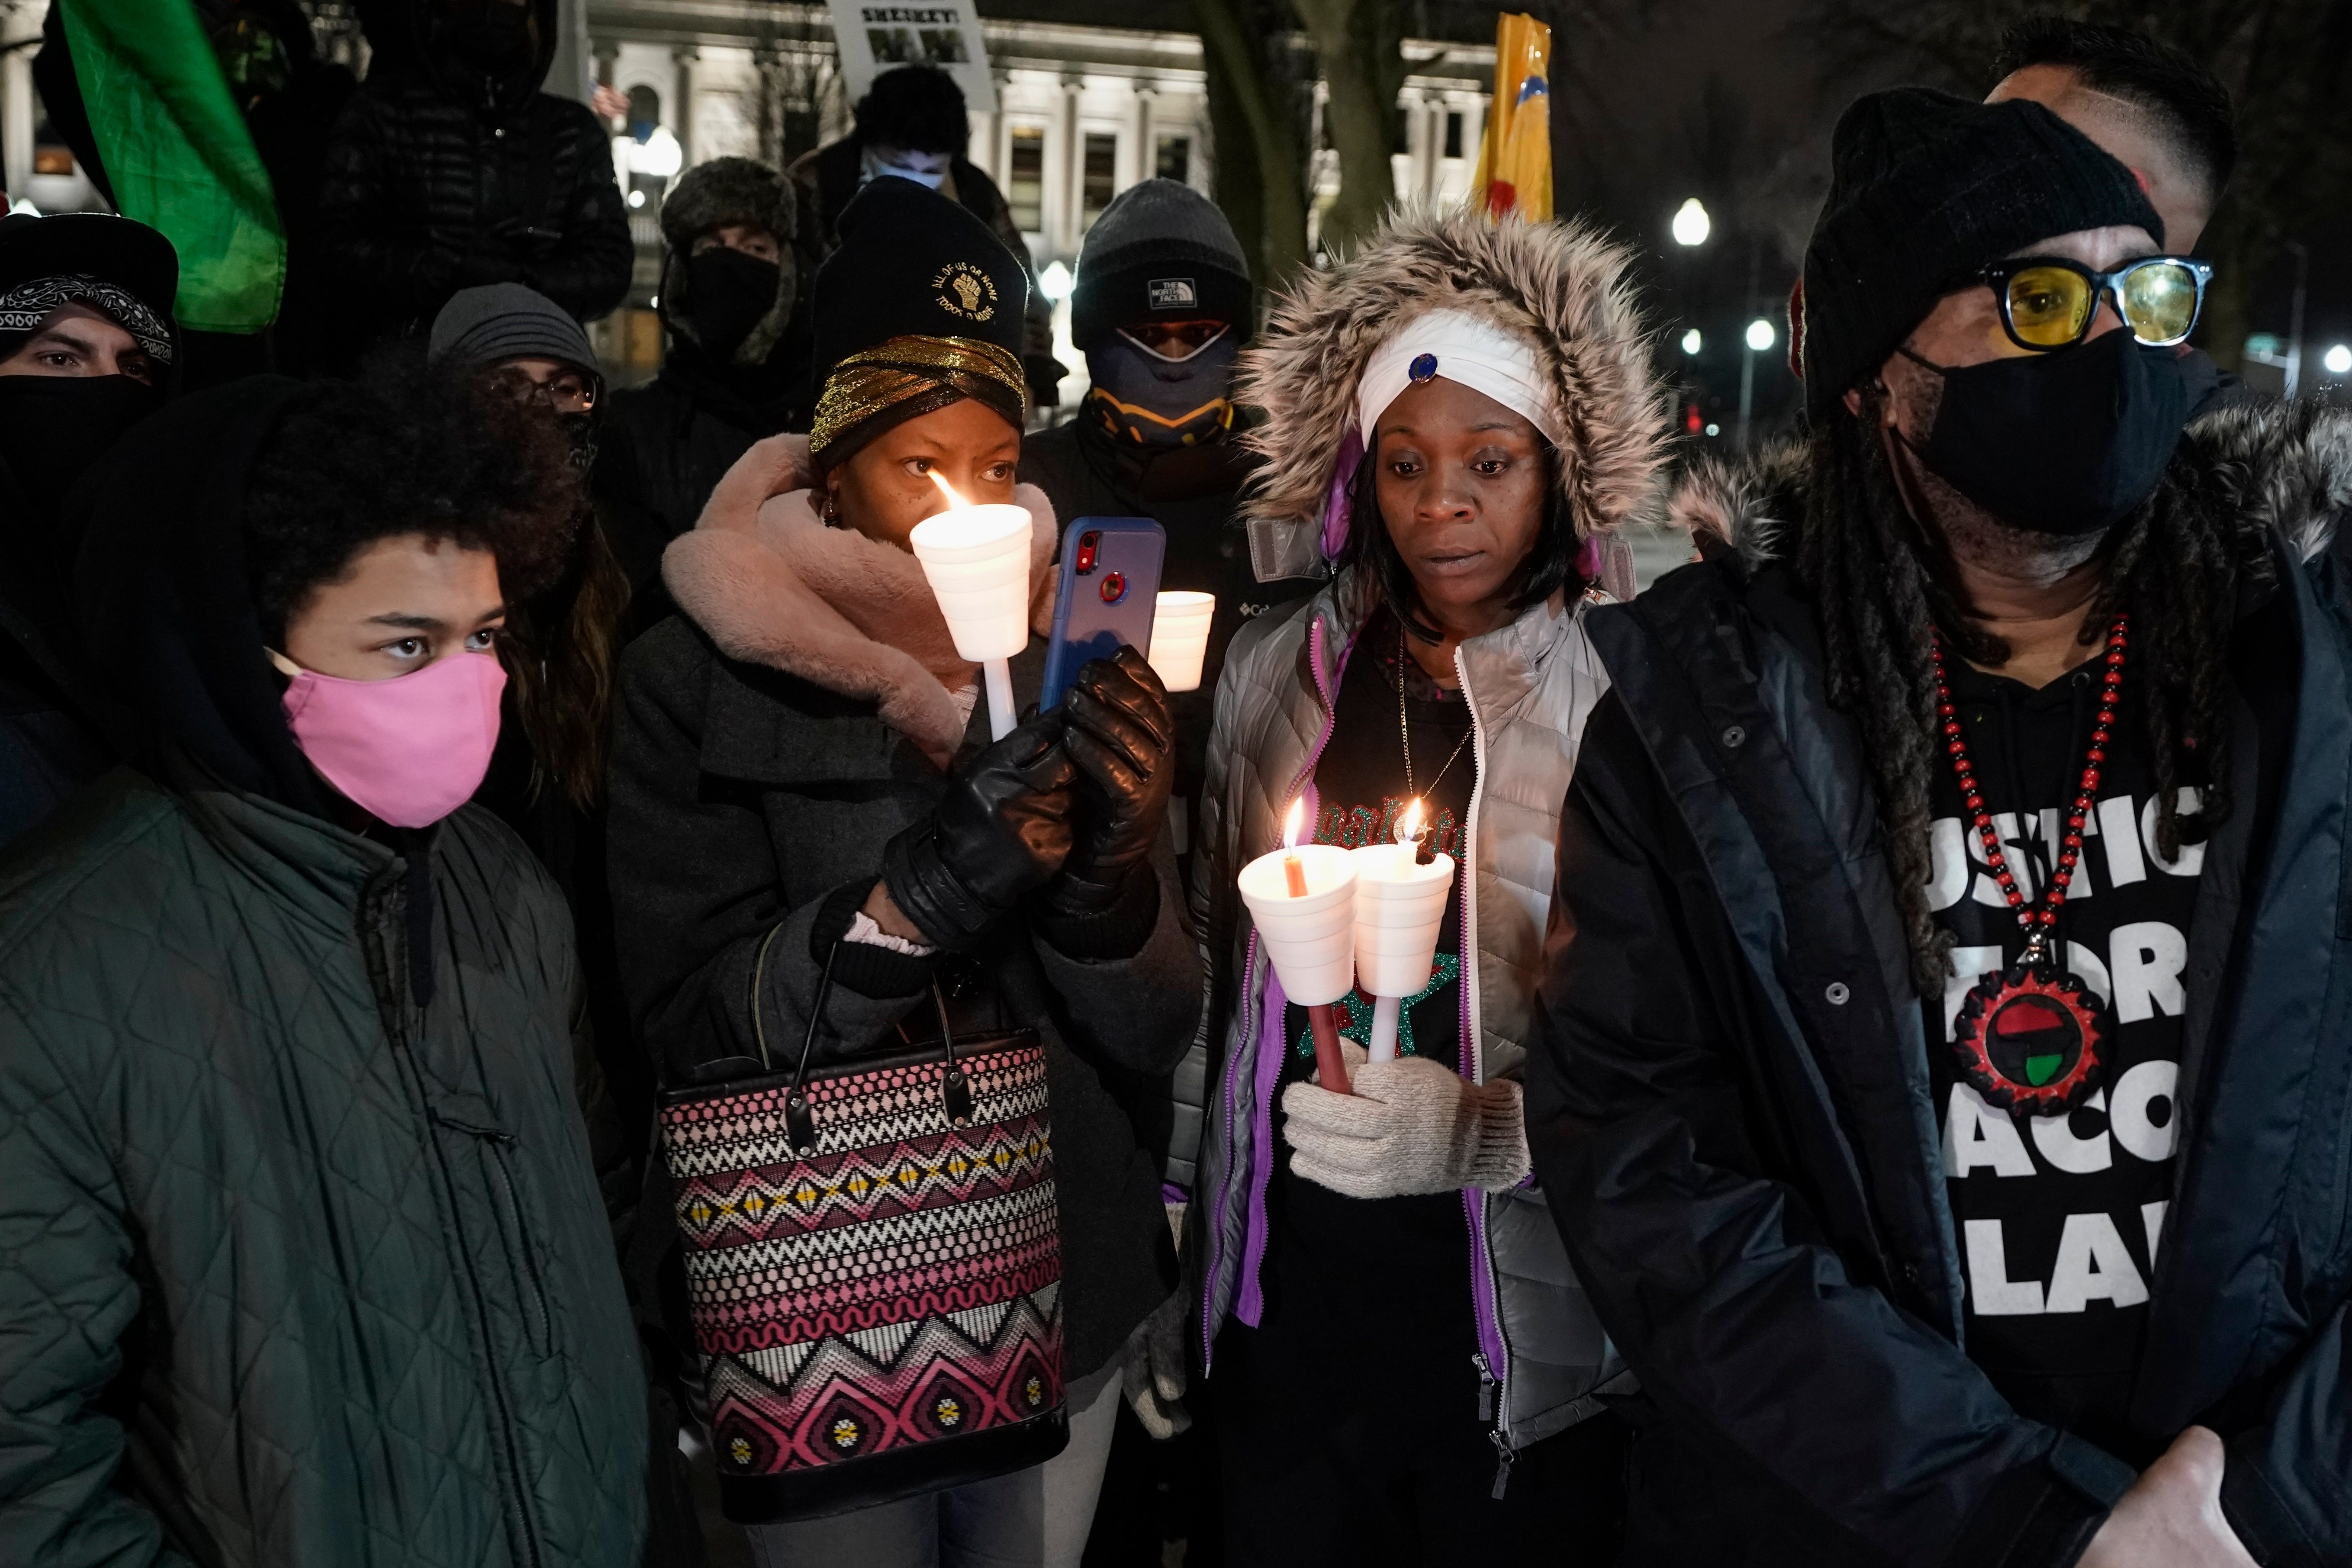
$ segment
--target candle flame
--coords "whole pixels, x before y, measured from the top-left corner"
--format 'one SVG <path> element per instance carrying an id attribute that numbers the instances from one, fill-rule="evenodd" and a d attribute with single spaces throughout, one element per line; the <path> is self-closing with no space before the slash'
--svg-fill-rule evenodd
<path id="1" fill-rule="evenodd" d="M 1399 816 L 1393 834 L 1394 841 L 1400 844 L 1418 843 L 1423 829 L 1424 810 L 1421 797 L 1412 798 Z"/>
<path id="2" fill-rule="evenodd" d="M 926 474 L 943 494 L 950 510 L 969 510 L 969 504 L 948 482 L 937 468 L 926 469 Z"/>
<path id="3" fill-rule="evenodd" d="M 1303 795 L 1294 801 L 1286 819 L 1284 834 L 1284 844 L 1286 850 L 1296 848 L 1302 827 L 1305 804 Z"/>

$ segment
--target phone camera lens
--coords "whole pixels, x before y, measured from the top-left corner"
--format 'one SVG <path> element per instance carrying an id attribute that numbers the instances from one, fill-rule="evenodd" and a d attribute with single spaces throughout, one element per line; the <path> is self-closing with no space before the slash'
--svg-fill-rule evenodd
<path id="1" fill-rule="evenodd" d="M 1081 535 L 1078 541 L 1075 569 L 1077 575 L 1089 574 L 1095 568 L 1100 535 L 1098 531 L 1089 531 Z"/>
<path id="2" fill-rule="evenodd" d="M 1127 584 L 1123 575 L 1116 571 L 1106 575 L 1100 585 L 1100 595 L 1105 604 L 1117 604 L 1124 595 Z"/>

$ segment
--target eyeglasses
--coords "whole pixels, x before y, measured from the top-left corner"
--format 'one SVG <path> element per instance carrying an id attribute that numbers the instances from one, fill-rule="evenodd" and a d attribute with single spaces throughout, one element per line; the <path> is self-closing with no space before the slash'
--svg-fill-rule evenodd
<path id="1" fill-rule="evenodd" d="M 1148 321 L 1121 328 L 1120 332 L 1143 348 L 1163 359 L 1174 362 L 1185 361 L 1224 334 L 1230 323 L 1212 318 L 1172 321 Z"/>
<path id="2" fill-rule="evenodd" d="M 539 402 L 561 416 L 592 412 L 598 402 L 599 384 L 596 378 L 566 370 L 540 382 L 524 370 L 510 366 L 496 370 L 487 378 L 490 388 L 519 402 Z"/>
<path id="3" fill-rule="evenodd" d="M 1998 260 L 1982 269 L 1981 279 L 1993 289 L 2006 334 L 2020 347 L 2033 352 L 2046 352 L 2078 344 L 2089 334 L 2102 295 L 2111 298 L 2124 324 L 2140 344 L 2158 347 L 2177 345 L 2188 339 L 2197 321 L 2212 269 L 2209 263 L 2182 257 L 2154 257 L 2138 259 L 2105 274 L 2062 257 Z"/>

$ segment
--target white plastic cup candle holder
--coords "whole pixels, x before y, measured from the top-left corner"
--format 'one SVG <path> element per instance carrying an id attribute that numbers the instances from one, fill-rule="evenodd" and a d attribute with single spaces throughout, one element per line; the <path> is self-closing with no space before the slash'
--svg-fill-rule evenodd
<path id="1" fill-rule="evenodd" d="M 1238 875 L 1239 889 L 1289 1001 L 1306 1007 L 1336 1003 L 1353 990 L 1356 870 L 1349 851 L 1334 846 L 1303 845 L 1293 850 L 1276 849 L 1248 863 Z M 1308 892 L 1302 896 L 1290 895 L 1284 860 L 1295 853 L 1305 874 Z"/>
<path id="2" fill-rule="evenodd" d="M 1031 517 L 1025 508 L 1010 504 L 988 504 L 951 510 L 923 520 L 912 531 L 909 542 L 938 601 L 960 657 L 977 662 L 1010 658 L 1025 648 L 1028 639 L 1029 572 Z"/>
<path id="3" fill-rule="evenodd" d="M 1148 659 L 1170 693 L 1198 689 L 1216 602 L 1213 595 L 1190 591 L 1162 591 L 1158 594 Z"/>
<path id="4" fill-rule="evenodd" d="M 1393 1059 L 1402 998 L 1414 995 L 1428 984 L 1454 872 L 1454 860 L 1441 852 L 1426 865 L 1416 863 L 1417 846 L 1408 843 L 1362 847 L 1350 853 L 1358 870 L 1354 928 L 1354 961 L 1360 984 L 1375 999 L 1372 1036 L 1367 1055 L 1371 1061 Z"/>
<path id="5" fill-rule="evenodd" d="M 1027 646 L 1031 516 L 1024 506 L 996 503 L 956 508 L 923 520 L 912 531 L 909 542 L 938 602 L 959 656 L 982 665 L 993 738 L 1003 739 L 1016 721 L 1007 661 Z"/>

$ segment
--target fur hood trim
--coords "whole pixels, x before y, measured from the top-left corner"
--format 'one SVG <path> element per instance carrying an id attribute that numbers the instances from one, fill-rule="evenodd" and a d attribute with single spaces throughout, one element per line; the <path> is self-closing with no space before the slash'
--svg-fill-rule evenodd
<path id="1" fill-rule="evenodd" d="M 1514 216 L 1495 221 L 1465 208 L 1394 216 L 1350 258 L 1325 271 L 1305 270 L 1271 310 L 1260 344 L 1241 356 L 1235 401 L 1262 407 L 1267 417 L 1244 438 L 1267 459 L 1254 484 L 1255 503 L 1267 515 L 1307 521 L 1321 519 L 1352 424 L 1359 380 L 1372 353 L 1404 323 L 1441 305 L 1468 311 L 1533 340 L 1553 382 L 1565 437 L 1559 482 L 1582 535 L 1606 532 L 1654 511 L 1658 474 L 1670 440 L 1671 416 L 1634 297 L 1630 252 L 1578 221 L 1532 224 Z"/>
<path id="2" fill-rule="evenodd" d="M 779 241 L 782 251 L 776 299 L 738 347 L 732 362 L 745 365 L 762 364 L 782 337 L 797 299 L 794 239 L 798 229 L 797 198 L 790 180 L 753 159 L 730 156 L 709 160 L 686 173 L 662 205 L 658 220 L 666 248 L 659 290 L 663 315 L 673 331 L 698 343 L 692 323 L 692 292 L 688 265 L 695 239 L 713 226 L 730 224 L 752 225 L 768 229 Z"/>
<path id="3" fill-rule="evenodd" d="M 2352 416 L 2315 402 L 2248 402 L 2202 416 L 2189 425 L 2166 478 L 2168 484 L 2190 483 L 2203 495 L 2278 534 L 2305 561 L 2329 547 L 2340 517 L 2352 506 Z M 1807 449 L 1801 441 L 1783 439 L 1740 466 L 1707 458 L 1685 475 L 1668 503 L 1672 523 L 1733 545 L 1752 566 L 1789 554 L 1794 530 L 1803 516 L 1808 479 Z"/>
<path id="4" fill-rule="evenodd" d="M 663 579 L 679 607 L 730 658 L 782 670 L 844 696 L 877 702 L 881 720 L 935 758 L 951 757 L 964 738 L 966 722 L 950 694 L 973 679 L 976 668 L 958 656 L 919 564 L 911 554 L 845 528 L 826 527 L 813 508 L 806 436 L 782 436 L 757 442 L 718 484 L 695 529 L 673 541 L 663 554 Z M 1051 571 L 1058 535 L 1052 506 L 1035 487 L 1023 483 L 1014 498 L 1031 512 L 1032 627 L 1050 629 L 1054 580 Z"/>

